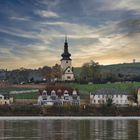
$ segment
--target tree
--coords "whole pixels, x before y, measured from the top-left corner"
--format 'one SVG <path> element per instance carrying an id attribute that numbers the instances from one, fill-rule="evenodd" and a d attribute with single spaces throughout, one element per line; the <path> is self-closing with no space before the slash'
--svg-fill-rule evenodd
<path id="1" fill-rule="evenodd" d="M 90 62 L 83 64 L 82 68 L 81 69 L 81 74 L 80 72 L 81 79 L 87 82 L 96 82 L 96 83 L 100 81 L 101 76 L 100 71 L 100 66 L 98 62 L 90 61 Z"/>
<path id="2" fill-rule="evenodd" d="M 106 103 L 107 107 L 111 107 L 113 104 L 113 99 L 110 97 L 109 96 L 106 100 Z"/>
<path id="3" fill-rule="evenodd" d="M 52 77 L 55 78 L 60 79 L 61 77 L 61 66 L 57 64 L 55 64 L 52 68 Z"/>
<path id="4" fill-rule="evenodd" d="M 44 79 L 45 77 L 47 81 L 50 82 L 52 77 L 52 71 L 51 67 L 45 66 L 43 68 L 39 68 L 41 69 L 37 71 L 41 71 L 39 72 L 43 75 Z"/>
<path id="5" fill-rule="evenodd" d="M 137 95 L 137 88 L 135 87 L 131 84 L 131 86 L 130 84 L 128 88 L 128 92 L 131 96 L 132 94 L 133 99 L 134 97 L 134 102 L 137 103 L 138 96 Z"/>

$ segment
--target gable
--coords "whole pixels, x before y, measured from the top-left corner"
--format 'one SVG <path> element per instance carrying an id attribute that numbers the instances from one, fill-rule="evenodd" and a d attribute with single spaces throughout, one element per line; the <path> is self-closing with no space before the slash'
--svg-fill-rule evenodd
<path id="1" fill-rule="evenodd" d="M 73 72 L 71 68 L 69 67 L 63 72 L 69 74 L 73 74 Z"/>

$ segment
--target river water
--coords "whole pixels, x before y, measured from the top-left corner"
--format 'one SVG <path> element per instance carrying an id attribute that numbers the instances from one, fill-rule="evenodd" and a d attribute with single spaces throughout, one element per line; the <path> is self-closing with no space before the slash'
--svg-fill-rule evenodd
<path id="1" fill-rule="evenodd" d="M 122 119 L 124 120 L 118 119 L 105 119 L 107 120 L 101 119 L 38 119 L 34 120 L 30 119 L 20 120 L 13 119 L 15 120 L 9 119 L 11 120 L 0 120 L 0 140 L 10 139 L 11 140 L 18 140 L 16 139 L 23 140 L 136 140 L 140 139 L 140 120 L 138 119 Z"/>

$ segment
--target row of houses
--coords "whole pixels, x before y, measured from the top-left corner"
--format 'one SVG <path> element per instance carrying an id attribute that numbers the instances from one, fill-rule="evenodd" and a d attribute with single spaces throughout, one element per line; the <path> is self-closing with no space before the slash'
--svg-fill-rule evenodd
<path id="1" fill-rule="evenodd" d="M 135 100 L 133 95 L 126 92 L 122 92 L 115 89 L 100 89 L 94 92 L 91 92 L 89 96 L 89 104 L 91 104 L 97 106 L 104 104 L 106 104 L 110 99 L 112 102 L 112 104 L 114 104 L 118 106 L 125 106 L 132 105 L 136 105 L 136 102 L 139 104 L 140 104 L 140 89 L 139 89 L 137 97 L 138 97 L 137 102 Z M 55 105 L 71 104 L 80 105 L 80 92 L 79 94 L 78 90 L 63 89 L 59 88 L 55 89 L 51 88 L 53 89 L 46 89 L 41 91 L 39 96 L 38 99 L 38 104 L 41 105 Z"/>
<path id="2" fill-rule="evenodd" d="M 79 91 L 75 89 L 62 87 L 57 87 L 53 86 L 48 88 L 40 90 L 39 89 L 39 94 L 37 102 L 38 105 L 65 105 L 63 104 L 78 105 L 83 104 L 83 102 L 81 103 Z M 140 87 L 138 91 L 137 97 L 133 97 L 135 96 L 133 94 L 129 94 L 126 92 L 122 92 L 115 89 L 101 89 L 97 90 L 94 92 L 90 92 L 89 97 L 89 104 L 97 106 L 99 106 L 103 104 L 107 104 L 108 101 L 111 100 L 112 104 L 119 106 L 123 106 L 136 105 L 140 105 Z M 13 97 L 9 95 L 14 95 L 12 94 L 0 94 L 0 103 L 1 105 L 6 104 L 12 104 L 13 102 Z"/>

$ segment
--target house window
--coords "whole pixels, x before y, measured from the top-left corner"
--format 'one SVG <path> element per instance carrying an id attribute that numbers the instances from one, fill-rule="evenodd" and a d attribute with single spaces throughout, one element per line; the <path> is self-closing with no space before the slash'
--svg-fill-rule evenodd
<path id="1" fill-rule="evenodd" d="M 70 72 L 70 70 L 67 71 Z"/>
<path id="2" fill-rule="evenodd" d="M 98 98 L 100 98 L 100 95 L 98 95 Z"/>
<path id="3" fill-rule="evenodd" d="M 68 63 L 68 61 L 65 62 Z"/>
<path id="4" fill-rule="evenodd" d="M 119 96 L 122 98 L 122 95 Z"/>
<path id="5" fill-rule="evenodd" d="M 71 77 L 69 76 L 67 76 L 67 79 L 71 79 Z"/>
<path id="6" fill-rule="evenodd" d="M 65 100 L 69 100 L 69 96 L 65 96 L 64 99 Z"/>

